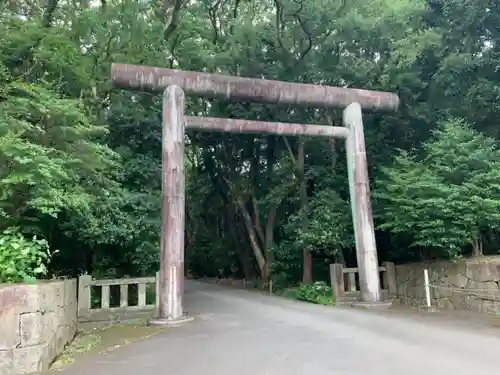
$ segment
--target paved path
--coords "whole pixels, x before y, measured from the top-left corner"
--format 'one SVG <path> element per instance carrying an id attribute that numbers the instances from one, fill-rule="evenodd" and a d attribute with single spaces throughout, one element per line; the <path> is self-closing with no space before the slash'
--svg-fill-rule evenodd
<path id="1" fill-rule="evenodd" d="M 251 292 L 237 290 L 189 281 L 186 285 L 186 297 L 189 315 L 196 315 L 196 320 L 189 325 L 172 329 L 167 332 L 78 364 L 61 373 L 65 375 L 314 375 L 468 375 L 472 374 L 491 375 L 499 373 L 500 329 L 476 330 L 459 325 L 439 324 L 439 319 L 425 322 L 394 314 L 381 314 L 355 309 L 332 308 L 275 298 Z"/>

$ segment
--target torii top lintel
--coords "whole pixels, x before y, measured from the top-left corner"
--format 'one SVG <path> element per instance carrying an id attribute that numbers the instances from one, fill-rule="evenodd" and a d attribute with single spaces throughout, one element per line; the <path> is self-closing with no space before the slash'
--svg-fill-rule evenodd
<path id="1" fill-rule="evenodd" d="M 111 69 L 112 82 L 117 86 L 126 89 L 162 90 L 171 85 L 178 85 L 189 94 L 206 97 L 221 97 L 227 99 L 236 99 L 262 103 L 276 104 L 307 105 L 318 107 L 332 107 L 343 108 L 354 102 L 359 103 L 362 108 L 368 110 L 378 110 L 395 111 L 399 104 L 399 97 L 393 93 L 356 89 L 340 88 L 331 86 L 296 83 L 250 78 L 177 70 L 162 68 L 113 63 Z"/>

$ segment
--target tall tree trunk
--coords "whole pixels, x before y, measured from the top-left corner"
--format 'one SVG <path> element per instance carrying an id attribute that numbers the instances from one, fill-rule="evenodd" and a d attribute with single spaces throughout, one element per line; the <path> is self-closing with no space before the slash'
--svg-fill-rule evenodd
<path id="1" fill-rule="evenodd" d="M 302 215 L 301 229 L 303 232 L 307 231 L 308 223 L 307 208 L 308 204 L 307 187 L 307 182 L 305 176 L 305 149 L 306 141 L 304 137 L 299 137 L 298 150 L 296 162 L 296 173 L 299 180 L 299 193 L 300 211 Z M 311 249 L 307 248 L 303 248 L 303 277 L 302 279 L 303 283 L 313 283 L 312 262 L 312 258 Z"/>
<path id="2" fill-rule="evenodd" d="M 272 266 L 274 259 L 274 254 L 271 248 L 274 241 L 274 228 L 276 219 L 277 211 L 277 206 L 273 205 L 270 209 L 267 219 L 265 230 L 265 250 L 267 262 L 269 266 Z"/>
<path id="3" fill-rule="evenodd" d="M 170 37 L 174 32 L 180 25 L 181 21 L 181 12 L 183 4 L 183 0 L 164 0 L 164 11 L 166 22 L 166 26 L 164 32 L 164 40 L 168 41 Z M 170 19 L 167 23 L 168 17 Z M 170 17 L 168 16 L 171 12 Z"/>
<path id="4" fill-rule="evenodd" d="M 477 237 L 473 242 L 473 257 L 476 257 L 483 256 L 483 243 L 481 234 L 479 233 Z"/>
<path id="5" fill-rule="evenodd" d="M 346 264 L 344 254 L 345 253 L 341 250 L 334 256 L 335 262 L 335 263 L 342 264 L 345 268 Z"/>
<path id="6" fill-rule="evenodd" d="M 239 251 L 239 260 L 246 280 L 250 280 L 254 279 L 255 275 L 255 274 L 254 270 L 252 266 L 251 255 L 248 247 L 246 246 L 241 245 Z"/>
<path id="7" fill-rule="evenodd" d="M 239 232 L 238 224 L 236 219 L 237 211 L 237 207 L 233 204 L 229 204 L 231 205 L 227 205 L 228 211 L 228 224 L 229 230 L 233 239 L 236 250 L 238 254 L 238 259 L 242 268 L 245 279 L 249 280 L 253 278 L 254 274 L 251 259 L 251 254 L 249 253 L 249 249 L 246 243 L 243 243 L 242 239 Z"/>
<path id="8" fill-rule="evenodd" d="M 58 1 L 60 0 L 49 0 L 47 3 L 42 20 L 42 26 L 45 28 L 50 28 L 52 25 L 52 21 L 53 23 L 55 13 L 58 6 Z"/>
<path id="9" fill-rule="evenodd" d="M 239 198 L 237 202 L 243 216 L 244 221 L 247 232 L 252 249 L 256 258 L 259 269 L 261 274 L 261 278 L 263 281 L 267 281 L 269 276 L 269 270 L 268 264 L 263 251 L 259 242 L 258 235 L 249 213 L 242 198 Z"/>
<path id="10" fill-rule="evenodd" d="M 255 197 L 252 198 L 254 221 L 255 222 L 254 226 L 262 247 L 263 253 L 267 262 L 268 266 L 268 272 L 273 260 L 273 254 L 271 250 L 272 244 L 274 241 L 274 230 L 278 206 L 275 204 L 270 207 L 265 224 L 264 229 L 262 226 L 260 220 L 260 212 Z"/>

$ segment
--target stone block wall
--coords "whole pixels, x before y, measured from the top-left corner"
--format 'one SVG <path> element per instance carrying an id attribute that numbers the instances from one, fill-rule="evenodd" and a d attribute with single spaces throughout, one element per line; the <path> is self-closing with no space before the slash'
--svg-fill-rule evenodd
<path id="1" fill-rule="evenodd" d="M 12 285 L 0 285 L 0 375 L 16 375 L 37 373 L 47 370 L 53 360 L 74 337 L 77 326 L 77 284 L 76 280 L 43 281 L 33 285 L 18 284 Z"/>
<path id="2" fill-rule="evenodd" d="M 493 313 L 500 312 L 500 256 L 474 258 L 453 262 L 434 262 L 427 264 L 429 275 L 429 284 L 438 286 L 430 288 L 432 305 L 444 309 L 470 311 L 484 313 Z M 396 265 L 397 302 L 407 305 L 420 306 L 425 304 L 424 263 Z"/>

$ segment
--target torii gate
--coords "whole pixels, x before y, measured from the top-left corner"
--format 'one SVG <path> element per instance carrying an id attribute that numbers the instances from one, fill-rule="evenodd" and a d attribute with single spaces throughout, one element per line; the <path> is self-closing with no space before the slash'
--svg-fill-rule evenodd
<path id="1" fill-rule="evenodd" d="M 184 315 L 183 301 L 184 289 L 184 237 L 185 215 L 184 158 L 184 136 L 186 128 L 191 129 L 240 133 L 264 133 L 281 135 L 334 137 L 346 140 L 349 187 L 362 301 L 374 303 L 381 301 L 379 273 L 371 205 L 370 193 L 362 116 L 362 109 L 395 111 L 399 104 L 398 95 L 391 93 L 265 80 L 124 64 L 112 64 L 111 74 L 114 85 L 124 89 L 163 90 L 162 153 L 162 192 L 163 198 L 160 261 L 159 316 L 154 325 L 175 325 L 190 319 Z M 185 104 L 184 92 L 198 96 L 245 100 L 263 103 L 306 105 L 321 107 L 345 107 L 343 114 L 344 127 L 266 122 L 231 119 L 184 116 Z"/>

